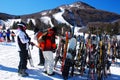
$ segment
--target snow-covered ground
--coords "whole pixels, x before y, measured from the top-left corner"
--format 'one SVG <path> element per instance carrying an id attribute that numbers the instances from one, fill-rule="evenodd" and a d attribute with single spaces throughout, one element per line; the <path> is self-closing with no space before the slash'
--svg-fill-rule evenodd
<path id="1" fill-rule="evenodd" d="M 19 60 L 19 57 L 15 43 L 0 43 L 0 80 L 63 80 L 62 75 L 58 74 L 52 75 L 54 76 L 49 76 L 45 74 L 42 72 L 43 68 L 43 66 L 38 66 L 37 64 L 39 63 L 38 48 L 34 46 L 32 50 L 31 47 L 30 47 L 33 60 L 34 64 L 35 67 L 31 67 L 28 62 L 28 66 L 27 64 L 29 70 L 26 71 L 30 74 L 29 75 L 28 77 L 22 77 L 18 76 L 17 72 Z M 105 79 L 108 80 L 120 80 L 120 64 L 118 59 L 118 64 L 114 65 L 112 63 L 111 70 L 111 76 L 107 76 L 109 77 Z M 73 77 L 69 77 L 69 79 L 67 80 L 86 80 L 87 78 L 87 74 L 82 76 L 78 75 Z M 33 41 L 33 32 L 29 31 L 29 32 L 27 31 L 31 37 L 32 41 Z M 58 66 L 60 66 L 59 63 Z"/>

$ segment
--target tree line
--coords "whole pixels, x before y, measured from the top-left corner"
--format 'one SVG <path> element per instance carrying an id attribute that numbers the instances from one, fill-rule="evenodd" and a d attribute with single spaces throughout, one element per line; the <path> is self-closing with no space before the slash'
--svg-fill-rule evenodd
<path id="1" fill-rule="evenodd" d="M 114 23 L 108 22 L 89 22 L 87 25 L 89 31 L 93 34 L 97 34 L 106 32 L 108 34 L 112 36 L 112 35 L 120 33 L 120 22 L 116 21 L 118 22 L 112 22 Z M 41 31 L 46 29 L 52 26 L 48 23 L 49 24 L 46 24 L 39 19 L 35 19 L 35 25 L 31 19 L 27 24 L 27 29 L 32 30 L 34 30 L 36 27 L 41 30 Z M 71 30 L 70 26 L 64 23 L 58 23 L 53 17 L 51 20 L 54 26 L 57 27 L 58 33 L 60 36 L 61 34 L 61 27 L 62 29 L 64 26 L 64 33 L 62 33 L 63 35 L 65 32 L 66 31 L 71 31 Z M 14 22 L 12 26 L 10 27 L 13 29 L 17 29 L 17 24 L 20 22 Z"/>

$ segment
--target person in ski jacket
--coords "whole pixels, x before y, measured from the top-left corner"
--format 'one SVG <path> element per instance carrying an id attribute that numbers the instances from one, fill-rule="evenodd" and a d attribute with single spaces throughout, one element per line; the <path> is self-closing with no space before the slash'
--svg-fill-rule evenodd
<path id="1" fill-rule="evenodd" d="M 12 42 L 15 42 L 15 33 L 13 31 L 11 32 Z"/>
<path id="2" fill-rule="evenodd" d="M 48 31 L 42 34 L 43 35 L 39 38 L 39 42 L 40 40 L 41 42 L 40 46 L 43 51 L 43 55 L 45 59 L 44 70 L 44 72 L 48 74 L 50 76 L 54 75 L 53 68 L 54 70 L 54 65 L 53 61 L 54 63 L 53 54 L 55 52 L 56 46 L 55 38 L 56 32 L 56 27 L 54 27 L 49 29 L 48 30 Z"/>
<path id="3" fill-rule="evenodd" d="M 42 31 L 41 31 L 37 28 L 35 28 L 34 31 L 34 36 L 35 34 L 34 39 L 37 40 L 38 45 L 40 48 L 41 41 L 38 41 L 38 38 L 42 35 Z M 43 55 L 43 51 L 39 48 L 39 64 L 37 65 L 42 65 L 40 66 L 44 65 L 45 60 Z"/>
<path id="4" fill-rule="evenodd" d="M 75 64 L 74 59 L 76 55 L 76 49 L 77 43 L 76 36 L 72 36 L 71 32 L 69 35 L 69 41 L 67 51 L 67 57 L 66 57 L 64 66 L 62 74 L 63 78 L 66 80 L 68 77 L 70 69 L 70 67 L 72 67 L 70 75 L 73 76 L 74 70 L 74 66 Z"/>
<path id="5" fill-rule="evenodd" d="M 26 25 L 23 23 L 19 23 L 18 25 L 17 23 L 18 29 L 16 33 L 16 40 L 19 54 L 20 59 L 18 67 L 18 75 L 24 76 L 28 76 L 28 73 L 25 72 L 27 68 L 27 60 L 29 56 L 28 55 L 29 44 L 33 42 L 30 42 L 30 38 L 26 32 Z"/>
<path id="6" fill-rule="evenodd" d="M 6 35 L 7 39 L 7 43 L 8 42 L 12 41 L 10 39 L 10 32 L 11 34 L 10 29 L 7 29 Z"/>
<path id="7" fill-rule="evenodd" d="M 7 32 L 3 31 L 3 38 L 5 42 L 6 40 L 6 33 Z"/>
<path id="8" fill-rule="evenodd" d="M 77 42 L 75 34 L 74 36 L 69 39 L 68 49 L 67 53 L 68 51 L 67 57 L 70 59 L 74 59 L 74 58 L 76 54 L 76 50 Z"/>
<path id="9" fill-rule="evenodd" d="M 3 35 L 1 31 L 0 32 L 0 42 L 4 41 L 2 39 Z"/>

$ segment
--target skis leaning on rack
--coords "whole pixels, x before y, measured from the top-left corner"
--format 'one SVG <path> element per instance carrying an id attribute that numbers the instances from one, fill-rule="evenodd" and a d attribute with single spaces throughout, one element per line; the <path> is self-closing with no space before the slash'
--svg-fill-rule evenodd
<path id="1" fill-rule="evenodd" d="M 67 50 L 68 44 L 68 32 L 66 32 L 66 39 L 64 51 L 62 62 L 61 67 L 61 71 L 63 71 L 65 59 L 66 59 Z"/>

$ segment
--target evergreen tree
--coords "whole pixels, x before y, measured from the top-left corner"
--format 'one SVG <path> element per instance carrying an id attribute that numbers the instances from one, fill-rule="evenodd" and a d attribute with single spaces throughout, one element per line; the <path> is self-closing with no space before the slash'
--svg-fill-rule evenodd
<path id="1" fill-rule="evenodd" d="M 38 19 L 35 19 L 36 25 L 35 25 L 39 30 L 40 28 L 41 23 L 40 19 L 36 18 Z"/>
<path id="2" fill-rule="evenodd" d="M 48 25 L 47 25 L 39 19 L 37 19 L 35 20 L 36 24 L 35 26 L 42 31 L 43 31 L 49 28 L 50 27 L 52 26 Z"/>
<path id="3" fill-rule="evenodd" d="M 29 30 L 34 30 L 35 27 L 32 21 L 33 20 L 30 20 L 27 27 Z"/>
<path id="4" fill-rule="evenodd" d="M 15 22 L 14 20 L 12 27 L 10 28 L 15 29 L 17 29 L 17 24 L 20 22 Z"/>
<path id="5" fill-rule="evenodd" d="M 118 34 L 119 32 L 119 25 L 116 21 L 114 24 L 114 29 L 113 27 L 114 31 L 114 34 Z"/>
<path id="6" fill-rule="evenodd" d="M 3 26 L 2 30 L 5 30 L 6 28 L 5 24 L 3 24 Z"/>
<path id="7" fill-rule="evenodd" d="M 57 31 L 58 35 L 62 35 L 65 34 L 66 30 L 67 31 L 71 32 L 71 27 L 63 23 L 60 23 L 54 27 L 58 27 L 57 28 L 58 33 Z M 62 32 L 62 28 L 64 28 L 63 33 Z"/>

